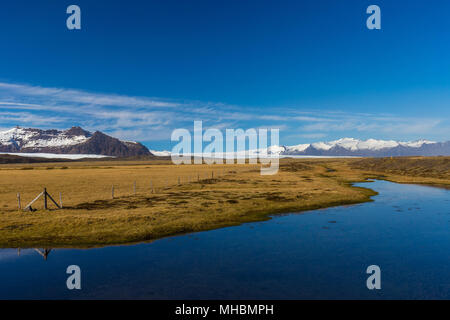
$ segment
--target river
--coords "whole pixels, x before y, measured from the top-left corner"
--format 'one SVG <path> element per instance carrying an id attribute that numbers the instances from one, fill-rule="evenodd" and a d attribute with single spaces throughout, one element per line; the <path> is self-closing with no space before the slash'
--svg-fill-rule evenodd
<path id="1" fill-rule="evenodd" d="M 450 190 L 416 185 L 397 184 L 383 181 L 356 184 L 379 192 L 373 202 L 277 216 L 271 220 L 162 239 L 149 243 L 89 249 L 51 249 L 47 248 L 27 249 L 0 249 L 0 299 L 246 299 L 450 299 Z M 68 290 L 66 286 L 66 267 L 77 264 L 81 270 L 81 290 Z M 381 289 L 369 290 L 366 285 L 368 265 L 378 265 L 381 271 Z"/>

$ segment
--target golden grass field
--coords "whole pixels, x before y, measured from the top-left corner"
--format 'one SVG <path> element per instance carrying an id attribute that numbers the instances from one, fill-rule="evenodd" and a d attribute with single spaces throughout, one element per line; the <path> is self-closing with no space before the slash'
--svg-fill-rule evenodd
<path id="1" fill-rule="evenodd" d="M 0 247 L 86 247 L 147 241 L 176 234 L 206 230 L 248 222 L 269 219 L 271 214 L 301 211 L 332 206 L 358 203 L 368 201 L 375 192 L 366 188 L 351 187 L 351 183 L 369 178 L 379 178 L 402 183 L 421 183 L 450 187 L 450 157 L 437 157 L 433 158 L 354 159 L 281 159 L 279 173 L 272 176 L 260 176 L 260 165 L 173 165 L 168 161 L 105 161 L 0 165 Z M 62 195 L 63 209 L 57 211 L 51 203 L 49 210 L 43 210 L 43 201 L 39 200 L 33 207 L 38 211 L 26 212 L 18 209 L 17 193 L 21 196 L 22 207 L 35 198 L 45 186 L 58 203 L 60 191 Z M 115 198 L 110 197 L 113 184 Z M 136 195 L 133 187 L 136 181 Z"/>

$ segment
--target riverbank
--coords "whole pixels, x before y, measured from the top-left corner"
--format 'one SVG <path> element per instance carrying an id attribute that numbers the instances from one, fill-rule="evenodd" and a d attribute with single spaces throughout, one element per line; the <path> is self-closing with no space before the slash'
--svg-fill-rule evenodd
<path id="1" fill-rule="evenodd" d="M 327 207 L 365 202 L 376 193 L 370 189 L 350 186 L 352 182 L 357 182 L 376 177 L 396 180 L 400 178 L 392 174 L 354 168 L 357 160 L 347 159 L 282 159 L 278 175 L 261 176 L 258 165 L 191 165 L 175 166 L 168 164 L 145 162 L 121 163 L 108 162 L 104 164 L 100 162 L 71 165 L 67 164 L 41 165 L 24 167 L 16 166 L 0 167 L 0 188 L 5 191 L 0 196 L 0 247 L 86 247 L 112 245 L 147 241 L 178 234 L 208 230 L 249 222 L 265 220 L 278 213 L 298 212 Z M 36 204 L 36 212 L 24 212 L 17 210 L 16 194 L 20 191 L 23 202 L 34 199 L 44 185 L 51 194 L 62 194 L 64 208 L 60 210 L 44 210 Z M 450 185 L 449 180 L 435 177 L 414 177 L 418 181 L 439 184 L 446 183 Z M 111 193 L 113 184 L 115 193 L 113 200 Z"/>
<path id="2" fill-rule="evenodd" d="M 372 176 L 378 179 L 399 183 L 426 185 L 450 189 L 450 157 L 395 157 L 393 158 L 367 158 L 354 161 L 347 163 L 351 168 L 359 171 L 366 176 Z"/>

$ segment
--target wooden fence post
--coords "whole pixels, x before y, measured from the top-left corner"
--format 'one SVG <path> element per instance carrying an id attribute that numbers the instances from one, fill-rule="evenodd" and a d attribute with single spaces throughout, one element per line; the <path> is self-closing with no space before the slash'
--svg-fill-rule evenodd
<path id="1" fill-rule="evenodd" d="M 178 185 L 180 185 L 180 177 L 178 177 Z"/>
<path id="2" fill-rule="evenodd" d="M 44 209 L 46 210 L 48 209 L 47 200 L 47 192 L 45 187 L 44 190 Z"/>
<path id="3" fill-rule="evenodd" d="M 40 197 L 44 195 L 45 191 L 45 188 L 43 193 L 42 191 L 33 201 L 32 201 L 23 209 L 25 210 L 30 209 L 28 210 L 33 211 L 32 207 L 31 207 L 33 203 L 35 203 Z"/>
<path id="4" fill-rule="evenodd" d="M 136 181 L 134 181 L 133 190 L 135 196 L 136 194 Z"/>
<path id="5" fill-rule="evenodd" d="M 51 196 L 51 195 L 47 193 L 47 197 L 54 203 L 57 208 L 61 209 L 61 208 Z"/>
<path id="6" fill-rule="evenodd" d="M 20 193 L 18 193 L 17 195 L 18 203 L 18 207 L 20 211 L 21 209 L 21 200 Z"/>
<path id="7" fill-rule="evenodd" d="M 114 198 L 114 185 L 112 185 L 111 192 L 111 196 L 113 200 Z"/>
<path id="8" fill-rule="evenodd" d="M 63 193 L 59 192 L 60 206 L 61 210 L 63 207 L 62 198 L 62 194 Z"/>

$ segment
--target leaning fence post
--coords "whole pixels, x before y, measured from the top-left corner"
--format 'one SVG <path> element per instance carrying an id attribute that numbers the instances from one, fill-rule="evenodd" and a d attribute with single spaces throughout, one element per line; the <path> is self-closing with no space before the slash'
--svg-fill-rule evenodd
<path id="1" fill-rule="evenodd" d="M 18 193 L 17 195 L 18 203 L 18 207 L 20 211 L 21 209 L 21 200 L 20 193 Z"/>

